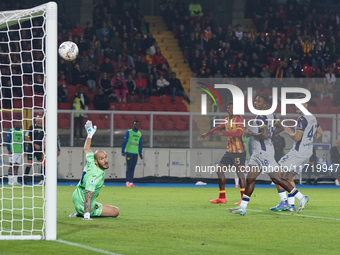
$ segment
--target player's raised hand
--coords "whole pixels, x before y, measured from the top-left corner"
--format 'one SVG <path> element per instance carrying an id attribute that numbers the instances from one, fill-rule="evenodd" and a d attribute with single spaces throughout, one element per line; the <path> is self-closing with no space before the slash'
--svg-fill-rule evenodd
<path id="1" fill-rule="evenodd" d="M 200 134 L 200 139 L 205 139 L 206 136 L 207 138 L 207 134 L 205 133 L 201 135 Z"/>
<path id="2" fill-rule="evenodd" d="M 285 127 L 284 133 L 289 135 L 293 135 L 294 134 L 292 130 L 290 129 L 292 128 L 287 127 L 286 129 Z"/>
<path id="3" fill-rule="evenodd" d="M 97 127 L 92 125 L 92 121 L 88 120 L 87 121 L 85 125 L 85 128 L 87 132 L 88 136 L 86 137 L 91 138 L 92 138 L 92 137 L 95 133 L 97 129 Z"/>

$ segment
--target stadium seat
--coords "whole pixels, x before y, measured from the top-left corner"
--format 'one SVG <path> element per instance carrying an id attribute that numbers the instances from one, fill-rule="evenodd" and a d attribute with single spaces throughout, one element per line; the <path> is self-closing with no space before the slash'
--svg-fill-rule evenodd
<path id="1" fill-rule="evenodd" d="M 24 101 L 19 99 L 15 99 L 11 102 L 13 102 L 13 108 L 22 109 L 23 107 Z"/>
<path id="2" fill-rule="evenodd" d="M 141 109 L 141 107 L 139 103 L 130 103 L 130 110 L 133 111 L 140 111 Z"/>
<path id="3" fill-rule="evenodd" d="M 339 114 L 340 111 L 339 111 L 338 107 L 334 106 L 329 106 L 328 109 L 328 113 L 331 114 Z"/>
<path id="4" fill-rule="evenodd" d="M 149 120 L 149 115 L 139 114 L 134 116 L 136 117 L 135 118 L 141 122 L 145 120 Z"/>
<path id="5" fill-rule="evenodd" d="M 28 108 L 32 108 L 33 106 L 33 98 L 31 97 L 25 97 L 24 102 L 24 107 Z M 60 109 L 59 106 L 58 104 L 58 109 Z"/>
<path id="6" fill-rule="evenodd" d="M 281 113 L 281 107 L 282 106 L 278 105 L 275 111 L 275 113 Z"/>
<path id="7" fill-rule="evenodd" d="M 43 101 L 43 96 L 34 96 L 33 99 L 33 103 L 35 107 L 43 107 L 44 99 Z"/>
<path id="8" fill-rule="evenodd" d="M 104 120 L 105 122 L 105 127 L 106 129 L 110 129 L 111 127 L 110 126 L 111 124 L 110 119 L 106 119 Z"/>
<path id="9" fill-rule="evenodd" d="M 322 105 L 325 106 L 331 106 L 332 104 L 332 99 L 328 97 L 326 97 L 322 99 Z"/>
<path id="10" fill-rule="evenodd" d="M 153 106 L 153 110 L 156 111 L 164 111 L 164 106 L 161 104 L 154 104 Z"/>
<path id="11" fill-rule="evenodd" d="M 320 121 L 318 122 L 323 131 L 330 130 L 331 128 L 327 122 L 323 121 Z"/>
<path id="12" fill-rule="evenodd" d="M 317 112 L 317 108 L 313 106 L 309 106 L 308 109 L 311 113 L 316 113 Z M 296 112 L 295 110 L 294 113 Z M 294 107 L 295 109 L 295 106 Z"/>
<path id="13" fill-rule="evenodd" d="M 95 121 L 95 120 L 100 119 L 104 119 L 104 115 L 102 114 L 88 114 L 88 119 Z"/>
<path id="14" fill-rule="evenodd" d="M 171 96 L 167 95 L 165 96 L 163 96 L 160 98 L 160 102 L 165 105 L 169 103 L 172 103 L 171 98 Z"/>
<path id="15" fill-rule="evenodd" d="M 272 94 L 272 90 L 267 88 L 262 91 L 262 92 L 264 95 L 271 96 Z"/>
<path id="16" fill-rule="evenodd" d="M 178 111 L 183 112 L 187 112 L 187 106 L 184 104 L 177 104 L 177 108 L 176 106 L 177 110 Z"/>
<path id="17" fill-rule="evenodd" d="M 175 126 L 177 130 L 185 130 L 189 129 L 187 127 L 187 123 L 181 120 L 177 120 L 179 121 L 176 121 Z"/>
<path id="18" fill-rule="evenodd" d="M 114 114 L 114 119 L 116 120 L 120 120 L 124 119 L 124 115 L 122 114 Z"/>
<path id="19" fill-rule="evenodd" d="M 121 129 L 126 130 L 130 128 L 131 128 L 131 124 L 126 120 L 122 120 L 124 119 L 120 120 L 119 119 L 117 126 L 118 129 Z"/>
<path id="20" fill-rule="evenodd" d="M 25 97 L 28 96 L 32 96 L 33 94 L 33 89 L 32 85 L 23 85 L 23 89 Z"/>
<path id="21" fill-rule="evenodd" d="M 321 106 L 322 104 L 322 100 L 319 98 L 313 98 L 311 101 L 315 102 L 317 105 L 317 106 Z"/>
<path id="22" fill-rule="evenodd" d="M 164 122 L 164 129 L 167 130 L 175 130 L 176 129 L 173 121 L 169 120 L 168 120 Z"/>
<path id="23" fill-rule="evenodd" d="M 132 114 L 127 114 L 123 115 L 125 120 L 127 120 L 131 122 L 135 119 L 135 116 Z"/>
<path id="24" fill-rule="evenodd" d="M 315 109 L 317 109 L 317 113 L 320 113 L 327 114 L 328 110 L 328 106 L 327 106 L 321 105 L 323 106 L 319 106 Z"/>
<path id="25" fill-rule="evenodd" d="M 147 120 L 142 120 L 144 121 L 140 121 L 141 125 L 140 128 L 143 130 L 149 130 L 150 128 L 150 122 Z"/>
<path id="26" fill-rule="evenodd" d="M 110 108 L 113 110 L 118 110 L 118 103 L 116 102 L 110 102 Z"/>
<path id="27" fill-rule="evenodd" d="M 69 129 L 70 127 L 70 123 L 69 119 L 65 119 L 66 118 L 62 119 L 59 119 L 58 122 L 58 127 L 61 129 Z"/>
<path id="28" fill-rule="evenodd" d="M 171 103 L 170 104 L 166 104 L 164 108 L 165 111 L 174 111 L 172 112 L 176 111 L 175 105 Z"/>
<path id="29" fill-rule="evenodd" d="M 156 130 L 164 130 L 163 126 L 163 122 L 158 120 L 157 120 L 153 122 L 153 129 Z"/>
<path id="30" fill-rule="evenodd" d="M 176 96 L 175 99 L 175 104 L 178 104 L 183 103 L 183 98 L 179 96 Z"/>
<path id="31" fill-rule="evenodd" d="M 199 128 L 197 123 L 194 119 L 193 121 L 193 130 L 199 130 Z"/>
<path id="32" fill-rule="evenodd" d="M 233 74 L 234 73 L 235 65 L 231 63 L 229 65 L 230 70 L 230 74 Z"/>
<path id="33" fill-rule="evenodd" d="M 169 120 L 169 115 L 158 115 L 157 117 L 159 118 L 157 119 L 163 122 L 165 122 Z"/>
<path id="34" fill-rule="evenodd" d="M 155 104 L 160 103 L 160 99 L 159 96 L 150 96 L 149 98 L 149 102 L 153 104 Z"/>
<path id="35" fill-rule="evenodd" d="M 69 110 L 72 109 L 71 105 L 68 103 L 59 103 L 59 107 L 57 108 L 61 109 L 65 109 Z"/>
<path id="36" fill-rule="evenodd" d="M 124 102 L 125 103 L 119 103 L 117 104 L 117 108 L 118 110 L 127 111 L 129 110 L 129 104 Z"/>
<path id="37" fill-rule="evenodd" d="M 311 78 L 314 74 L 313 68 L 307 64 L 306 63 L 303 67 L 302 75 L 306 75 L 304 76 Z"/>
<path id="38" fill-rule="evenodd" d="M 190 116 L 186 115 L 182 115 L 181 117 L 181 121 L 182 120 L 187 123 L 189 123 L 190 120 Z"/>
<path id="39" fill-rule="evenodd" d="M 176 121 L 181 120 L 181 116 L 179 115 L 169 115 L 169 119 L 176 122 Z"/>
<path id="40" fill-rule="evenodd" d="M 105 120 L 101 119 L 97 119 L 93 121 L 93 124 L 97 126 L 97 128 L 103 130 L 101 129 L 106 129 Z"/>
<path id="41" fill-rule="evenodd" d="M 142 103 L 142 111 L 152 111 L 153 110 L 152 105 L 151 103 Z"/>

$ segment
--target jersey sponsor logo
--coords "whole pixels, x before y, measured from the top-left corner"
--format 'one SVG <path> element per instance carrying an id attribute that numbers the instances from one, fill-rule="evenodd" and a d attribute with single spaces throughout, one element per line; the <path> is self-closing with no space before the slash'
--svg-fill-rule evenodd
<path id="1" fill-rule="evenodd" d="M 93 186 L 94 182 L 93 178 L 90 182 L 90 185 Z"/>

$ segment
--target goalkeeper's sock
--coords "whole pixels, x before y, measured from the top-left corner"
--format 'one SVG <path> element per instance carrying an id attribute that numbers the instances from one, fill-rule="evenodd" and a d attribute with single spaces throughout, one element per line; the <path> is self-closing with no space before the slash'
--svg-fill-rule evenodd
<path id="1" fill-rule="evenodd" d="M 222 199 L 226 199 L 225 192 L 225 188 L 224 190 L 220 190 L 219 193 L 219 198 Z"/>
<path id="2" fill-rule="evenodd" d="M 240 206 L 240 208 L 245 209 L 246 209 L 250 199 L 250 197 L 246 195 L 243 195 L 242 200 Z"/>
<path id="3" fill-rule="evenodd" d="M 19 176 L 15 175 L 13 177 L 13 183 L 18 183 L 18 177 Z"/>
<path id="4" fill-rule="evenodd" d="M 281 202 L 286 203 L 287 203 L 287 199 L 286 190 L 282 189 L 278 189 L 278 192 Z"/>
<path id="5" fill-rule="evenodd" d="M 290 206 L 295 205 L 295 198 L 292 194 L 288 194 L 288 201 L 289 205 L 292 205 Z"/>
<path id="6" fill-rule="evenodd" d="M 241 198 L 242 200 L 245 190 L 245 188 L 240 188 Z"/>

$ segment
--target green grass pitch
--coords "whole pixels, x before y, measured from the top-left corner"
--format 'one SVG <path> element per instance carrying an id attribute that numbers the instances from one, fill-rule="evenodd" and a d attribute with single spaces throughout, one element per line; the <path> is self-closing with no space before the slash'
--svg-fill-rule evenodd
<path id="1" fill-rule="evenodd" d="M 269 211 L 270 207 L 275 206 L 278 202 L 278 196 L 275 188 L 256 188 L 251 199 L 245 216 L 231 214 L 227 211 L 227 207 L 234 207 L 234 203 L 240 199 L 239 189 L 231 188 L 226 189 L 228 203 L 224 205 L 209 204 L 209 200 L 217 197 L 218 188 L 174 188 L 138 187 L 134 188 L 118 187 L 103 187 L 97 200 L 104 204 L 117 205 L 120 209 L 120 215 L 116 218 L 96 218 L 91 221 L 83 221 L 79 218 L 68 218 L 69 213 L 74 212 L 71 196 L 75 187 L 58 186 L 58 231 L 57 238 L 119 254 L 287 254 L 340 254 L 339 238 L 340 224 L 340 219 L 339 189 L 301 189 L 302 192 L 310 197 L 310 201 L 305 210 L 299 215 L 317 216 L 317 218 L 298 216 L 294 213 L 289 212 L 275 213 Z M 100 254 L 85 249 L 50 241 L 0 241 L 0 254 L 36 254 Z"/>

